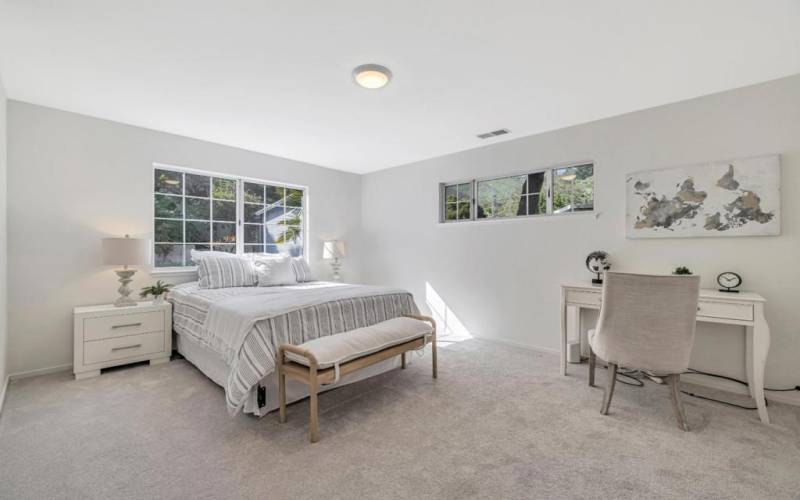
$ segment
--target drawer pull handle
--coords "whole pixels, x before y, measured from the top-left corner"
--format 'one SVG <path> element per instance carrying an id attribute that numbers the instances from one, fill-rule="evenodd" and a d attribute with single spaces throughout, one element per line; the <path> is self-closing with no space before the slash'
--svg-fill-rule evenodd
<path id="1" fill-rule="evenodd" d="M 130 345 L 129 346 L 115 347 L 111 349 L 112 352 L 116 351 L 129 349 L 138 348 L 142 346 L 141 342 L 140 344 Z"/>
<path id="2" fill-rule="evenodd" d="M 140 326 L 143 324 L 140 322 L 136 322 L 138 323 L 133 323 L 117 325 L 113 325 L 112 328 L 113 329 L 121 328 L 134 327 Z"/>

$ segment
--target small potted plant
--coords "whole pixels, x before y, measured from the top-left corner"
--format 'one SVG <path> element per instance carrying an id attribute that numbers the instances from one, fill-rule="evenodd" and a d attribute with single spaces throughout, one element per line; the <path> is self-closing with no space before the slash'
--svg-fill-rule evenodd
<path id="1" fill-rule="evenodd" d="M 140 295 L 141 298 L 146 299 L 149 295 L 153 295 L 153 304 L 161 304 L 164 302 L 166 293 L 169 291 L 172 285 L 164 283 L 159 279 L 155 284 L 147 287 L 142 288 Z"/>
<path id="2" fill-rule="evenodd" d="M 677 266 L 673 272 L 673 275 L 691 275 L 693 274 L 691 270 L 688 267 L 684 266 L 679 266 L 678 268 Z"/>

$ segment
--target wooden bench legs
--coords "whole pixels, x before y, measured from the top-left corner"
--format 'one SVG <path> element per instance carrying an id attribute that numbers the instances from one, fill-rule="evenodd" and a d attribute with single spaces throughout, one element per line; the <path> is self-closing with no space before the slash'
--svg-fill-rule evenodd
<path id="1" fill-rule="evenodd" d="M 334 368 L 327 368 L 320 371 L 318 362 L 314 355 L 300 347 L 287 344 L 280 346 L 278 351 L 277 368 L 278 378 L 279 420 L 282 424 L 287 421 L 286 402 L 286 380 L 287 376 L 307 384 L 309 388 L 309 440 L 313 443 L 319 441 L 318 396 L 319 389 L 321 384 L 336 382 L 342 376 L 395 356 L 400 355 L 401 359 L 401 368 L 406 369 L 406 353 L 411 350 L 420 349 L 430 342 L 432 350 L 432 375 L 434 379 L 438 377 L 436 334 L 436 327 L 433 319 L 423 316 L 410 316 L 416 319 L 430 322 L 432 326 L 432 332 L 426 337 L 421 337 L 348 362 L 339 366 L 339 376 Z M 308 365 L 287 361 L 286 356 L 287 351 L 303 357 L 308 361 Z"/>
<path id="2" fill-rule="evenodd" d="M 436 335 L 435 324 L 434 329 L 431 335 L 432 363 L 432 378 L 437 379 L 438 377 L 438 369 L 437 350 Z"/>

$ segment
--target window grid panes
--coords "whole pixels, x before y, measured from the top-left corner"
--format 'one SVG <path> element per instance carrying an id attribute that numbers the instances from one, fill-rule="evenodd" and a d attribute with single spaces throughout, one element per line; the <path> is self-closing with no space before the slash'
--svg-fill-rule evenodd
<path id="1" fill-rule="evenodd" d="M 471 202 L 475 203 L 474 218 L 481 220 L 485 219 L 514 218 L 524 216 L 558 214 L 594 210 L 594 171 L 592 163 L 554 168 L 523 174 L 452 184 L 443 184 L 441 207 L 443 222 L 448 222 L 472 219 Z M 474 185 L 475 201 L 466 196 L 463 210 L 460 192 L 471 193 Z"/>
<path id="2" fill-rule="evenodd" d="M 444 186 L 444 194 L 443 221 L 451 221 L 470 220 L 472 211 L 472 182 L 452 184 Z"/>
<path id="3" fill-rule="evenodd" d="M 231 252 L 251 252 L 283 253 L 294 256 L 303 256 L 304 190 L 241 179 L 227 178 L 156 167 L 154 174 L 154 267 L 180 267 L 196 265 L 191 260 L 191 249 Z"/>
<path id="4" fill-rule="evenodd" d="M 300 257 L 303 253 L 303 190 L 247 181 L 244 184 L 244 253 L 281 253 Z"/>
<path id="5" fill-rule="evenodd" d="M 556 169 L 553 170 L 553 214 L 583 211 L 590 211 L 594 209 L 593 193 L 594 189 L 593 164 L 582 165 Z"/>

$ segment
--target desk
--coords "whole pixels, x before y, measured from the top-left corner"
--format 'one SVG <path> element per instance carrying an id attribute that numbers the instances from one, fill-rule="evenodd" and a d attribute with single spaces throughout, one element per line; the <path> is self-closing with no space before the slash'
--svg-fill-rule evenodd
<path id="1" fill-rule="evenodd" d="M 697 316 L 697 321 L 744 326 L 746 334 L 746 368 L 750 394 L 755 400 L 762 423 L 770 423 L 764 396 L 764 371 L 770 343 L 770 330 L 764 315 L 765 298 L 752 292 L 728 293 L 710 289 L 702 289 L 700 293 Z M 580 308 L 599 310 L 602 302 L 602 286 L 585 284 L 577 285 L 562 285 L 561 300 L 561 375 L 567 375 L 567 364 L 566 359 L 568 316 L 571 310 L 579 318 Z"/>

